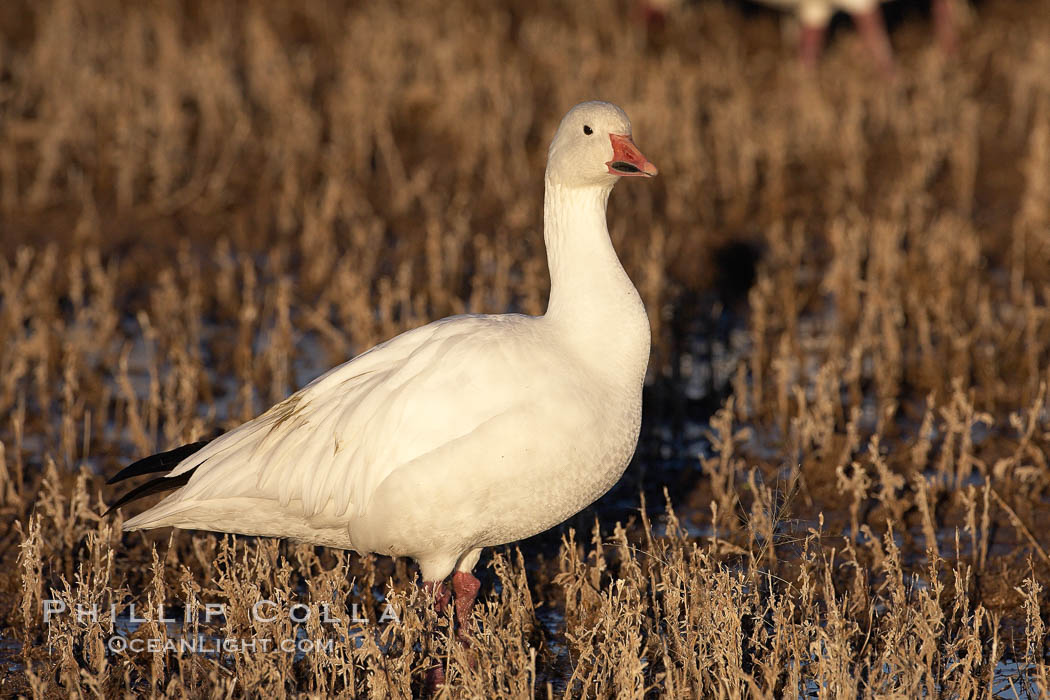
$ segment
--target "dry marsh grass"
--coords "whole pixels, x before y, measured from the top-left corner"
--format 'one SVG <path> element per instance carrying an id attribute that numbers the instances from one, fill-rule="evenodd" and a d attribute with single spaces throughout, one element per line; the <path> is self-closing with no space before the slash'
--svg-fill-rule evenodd
<path id="1" fill-rule="evenodd" d="M 447 695 L 483 697 L 1045 696 L 1050 690 L 1046 625 L 1050 619 L 1050 417 L 1050 5 L 989 0 L 970 12 L 959 55 L 947 60 L 932 47 L 920 12 L 893 28 L 902 70 L 891 85 L 874 78 L 849 31 L 838 32 L 816 78 L 799 74 L 775 16 L 708 1 L 685 6 L 658 35 L 628 21 L 628 3 L 515 2 L 313 3 L 296 10 L 277 2 L 141 4 L 102 0 L 56 0 L 0 6 L 0 558 L 0 693 L 35 697 L 339 695 L 402 697 L 418 694 L 435 659 L 448 663 Z M 453 312 L 542 311 L 548 284 L 539 225 L 546 143 L 567 106 L 595 96 L 620 103 L 632 117 L 638 143 L 662 171 L 650 187 L 619 187 L 609 207 L 612 237 L 648 308 L 655 336 L 639 455 L 613 493 L 562 527 L 484 558 L 476 641 L 466 649 L 424 605 L 407 563 L 272 541 L 184 532 L 120 533 L 121 517 L 104 518 L 104 477 L 133 457 L 199 438 L 251 417 L 324 369 L 402 330 Z M 301 639 L 319 643 L 312 651 L 109 651 L 112 636 L 130 639 Z M 257 600 L 310 606 L 309 621 L 252 618 Z M 100 608 L 101 615 L 42 615 L 47 600 Z M 207 604 L 225 604 L 227 615 L 206 622 Z M 379 621 L 388 602 L 400 619 Z M 158 620 L 159 601 L 175 621 Z"/>

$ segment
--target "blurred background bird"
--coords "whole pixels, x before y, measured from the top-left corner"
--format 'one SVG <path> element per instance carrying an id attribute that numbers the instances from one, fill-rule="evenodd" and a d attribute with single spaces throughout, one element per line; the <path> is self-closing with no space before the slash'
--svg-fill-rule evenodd
<path id="1" fill-rule="evenodd" d="M 762 4 L 792 12 L 799 22 L 798 56 L 803 66 L 811 70 L 817 67 L 827 39 L 828 29 L 834 16 L 839 11 L 850 15 L 873 63 L 883 73 L 890 76 L 894 68 L 893 52 L 880 4 L 890 0 L 757 0 Z M 930 4 L 934 34 L 938 45 L 943 52 L 950 53 L 954 50 L 957 18 L 953 0 L 932 0 Z M 640 0 L 638 14 L 651 29 L 662 28 L 680 6 L 684 4 L 684 0 Z"/>

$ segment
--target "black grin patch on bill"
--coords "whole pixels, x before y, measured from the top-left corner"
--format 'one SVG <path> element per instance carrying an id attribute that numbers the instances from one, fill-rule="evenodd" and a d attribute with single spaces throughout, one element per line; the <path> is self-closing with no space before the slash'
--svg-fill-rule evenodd
<path id="1" fill-rule="evenodd" d="M 615 161 L 611 164 L 611 168 L 619 172 L 628 173 L 638 173 L 642 172 L 639 168 L 630 163 L 622 161 Z"/>

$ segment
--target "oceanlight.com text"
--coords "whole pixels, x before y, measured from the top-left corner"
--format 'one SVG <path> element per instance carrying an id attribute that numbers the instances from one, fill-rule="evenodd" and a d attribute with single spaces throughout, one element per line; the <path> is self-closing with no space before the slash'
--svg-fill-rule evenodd
<path id="1" fill-rule="evenodd" d="M 286 638 L 277 640 L 270 638 L 214 638 L 203 635 L 175 638 L 128 638 L 115 634 L 107 640 L 107 649 L 113 653 L 160 653 L 164 652 L 205 654 L 266 653 L 274 652 L 303 654 L 320 652 L 333 653 L 335 639 Z"/>

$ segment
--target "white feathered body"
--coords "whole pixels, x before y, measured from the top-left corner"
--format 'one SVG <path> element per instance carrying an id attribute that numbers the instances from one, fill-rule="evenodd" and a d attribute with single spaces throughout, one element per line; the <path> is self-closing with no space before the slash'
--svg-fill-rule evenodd
<path id="1" fill-rule="evenodd" d="M 465 552 L 529 537 L 563 521 L 601 496 L 620 478 L 635 449 L 640 425 L 643 364 L 631 383 L 609 383 L 606 373 L 584 371 L 550 319 L 517 315 L 452 317 L 409 331 L 332 370 L 265 413 L 217 439 L 179 465 L 169 477 L 197 468 L 187 485 L 155 507 L 125 523 L 127 530 L 168 526 L 290 538 L 316 544 L 418 559 L 423 569 L 451 569 Z M 569 435 L 571 439 L 542 439 Z"/>

